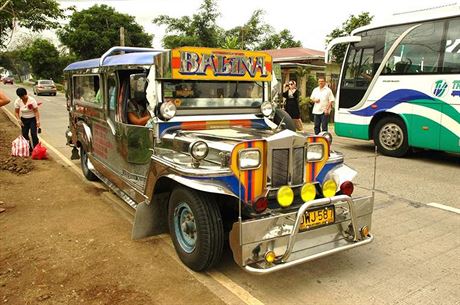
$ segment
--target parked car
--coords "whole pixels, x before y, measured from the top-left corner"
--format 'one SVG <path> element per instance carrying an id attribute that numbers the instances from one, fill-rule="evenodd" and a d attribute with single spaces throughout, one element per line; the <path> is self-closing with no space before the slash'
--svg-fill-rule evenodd
<path id="1" fill-rule="evenodd" d="M 5 77 L 2 79 L 4 85 L 5 84 L 12 84 L 14 83 L 14 79 L 11 77 Z"/>
<path id="2" fill-rule="evenodd" d="M 53 80 L 38 80 L 34 86 L 33 89 L 34 95 L 38 95 L 45 94 L 52 95 L 56 96 L 57 91 L 56 86 Z"/>

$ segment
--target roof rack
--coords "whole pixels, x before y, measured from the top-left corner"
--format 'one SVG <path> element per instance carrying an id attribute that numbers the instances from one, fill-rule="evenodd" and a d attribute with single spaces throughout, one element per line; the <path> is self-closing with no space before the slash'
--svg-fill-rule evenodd
<path id="1" fill-rule="evenodd" d="M 114 53 L 119 51 L 132 53 L 135 52 L 164 52 L 169 50 L 163 49 L 156 49 L 150 48 L 130 47 L 116 46 L 111 48 L 102 55 L 99 61 L 99 66 L 102 66 L 106 58 Z"/>

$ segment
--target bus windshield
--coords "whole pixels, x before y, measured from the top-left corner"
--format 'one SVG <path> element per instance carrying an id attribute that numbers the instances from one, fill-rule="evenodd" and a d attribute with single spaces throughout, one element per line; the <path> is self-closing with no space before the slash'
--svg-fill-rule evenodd
<path id="1" fill-rule="evenodd" d="M 182 109 L 193 108 L 255 108 L 260 107 L 263 100 L 263 82 L 231 81 L 195 81 L 173 80 L 163 82 L 163 100 L 167 100 L 174 99 L 176 104 Z"/>

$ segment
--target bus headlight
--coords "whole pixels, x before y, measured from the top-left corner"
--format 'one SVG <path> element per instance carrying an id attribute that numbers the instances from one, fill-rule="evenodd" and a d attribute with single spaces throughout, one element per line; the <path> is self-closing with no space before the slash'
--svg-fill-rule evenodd
<path id="1" fill-rule="evenodd" d="M 263 115 L 267 117 L 270 116 L 273 112 L 273 104 L 268 101 L 266 101 L 261 104 L 261 111 Z"/>
<path id="2" fill-rule="evenodd" d="M 177 111 L 177 109 L 176 104 L 172 101 L 166 101 L 168 102 L 163 102 L 160 107 L 160 113 L 161 117 L 165 120 L 169 120 L 175 116 Z"/>
<path id="3" fill-rule="evenodd" d="M 335 181 L 331 179 L 325 181 L 322 186 L 323 196 L 327 198 L 332 197 L 336 194 L 337 189 L 337 185 Z"/>
<path id="4" fill-rule="evenodd" d="M 278 190 L 277 195 L 277 200 L 280 206 L 284 208 L 289 207 L 292 203 L 294 199 L 294 193 L 292 189 L 288 186 L 283 186 Z"/>
<path id="5" fill-rule="evenodd" d="M 261 162 L 261 155 L 259 150 L 257 149 L 244 149 L 246 150 L 241 150 L 239 153 L 239 159 L 238 161 L 239 169 L 244 170 L 246 170 L 255 169 L 259 167 Z"/>
<path id="6" fill-rule="evenodd" d="M 322 160 L 324 156 L 324 146 L 320 143 L 309 143 L 307 146 L 306 152 L 307 156 L 306 155 L 307 162 L 314 162 Z"/>
<path id="7" fill-rule="evenodd" d="M 196 160 L 203 160 L 207 156 L 209 149 L 208 145 L 203 141 L 196 141 L 190 145 L 189 150 L 192 157 Z"/>

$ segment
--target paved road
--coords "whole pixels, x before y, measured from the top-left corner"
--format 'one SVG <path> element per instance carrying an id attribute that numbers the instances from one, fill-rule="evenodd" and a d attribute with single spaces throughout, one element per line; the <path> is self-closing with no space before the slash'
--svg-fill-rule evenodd
<path id="1" fill-rule="evenodd" d="M 376 170 L 375 188 L 376 200 L 372 232 L 375 236 L 375 242 L 367 246 L 344 252 L 267 276 L 254 276 L 244 272 L 232 262 L 231 254 L 227 250 L 221 265 L 216 269 L 205 274 L 195 274 L 196 279 L 210 286 L 221 285 L 233 298 L 221 296 L 223 300 L 237 300 L 244 304 L 432 304 L 460 304 L 460 214 L 454 210 L 440 209 L 437 204 L 456 209 L 460 209 L 460 156 L 438 152 L 418 152 L 404 159 L 389 158 L 382 156 L 375 157 L 373 143 L 335 137 L 333 147 L 337 150 L 344 152 L 348 164 L 359 171 L 356 193 L 370 193 L 374 180 L 374 161 Z M 67 125 L 67 115 L 63 95 L 55 97 L 38 97 L 43 101 L 42 112 L 43 137 L 65 155 L 70 157 L 70 150 L 66 148 L 64 135 Z M 14 97 L 13 87 L 0 85 L 0 89 Z M 174 250 L 170 248 L 169 254 L 175 257 Z"/>

